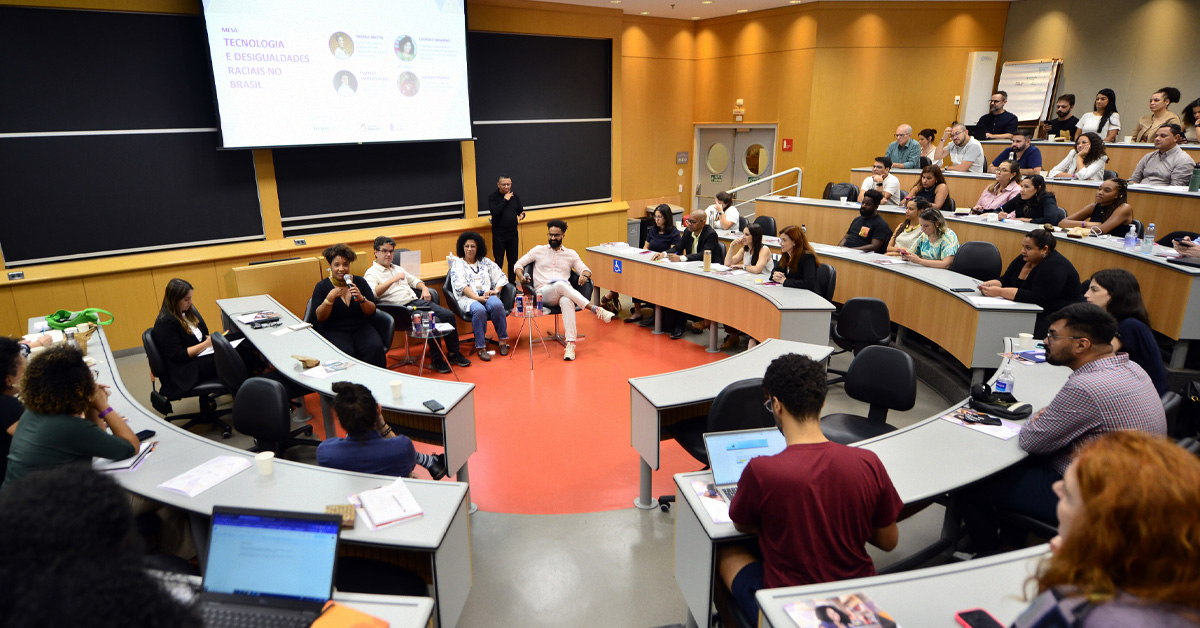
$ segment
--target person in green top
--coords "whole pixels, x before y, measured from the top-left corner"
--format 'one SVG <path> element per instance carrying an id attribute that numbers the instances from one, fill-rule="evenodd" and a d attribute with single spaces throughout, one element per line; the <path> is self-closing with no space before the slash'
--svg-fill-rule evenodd
<path id="1" fill-rule="evenodd" d="M 8 467 L 2 490 L 33 470 L 98 457 L 117 460 L 130 457 L 138 451 L 139 441 L 120 414 L 109 406 L 107 388 L 96 383 L 79 349 L 65 344 L 56 344 L 34 356 L 26 367 L 21 386 L 25 411 L 20 418 L 10 446 Z"/>

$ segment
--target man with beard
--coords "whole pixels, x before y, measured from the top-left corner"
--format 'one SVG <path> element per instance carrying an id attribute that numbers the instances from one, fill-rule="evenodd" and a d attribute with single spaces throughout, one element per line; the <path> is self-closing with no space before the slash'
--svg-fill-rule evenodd
<path id="1" fill-rule="evenodd" d="M 891 229 L 887 222 L 876 212 L 883 199 L 883 195 L 880 191 L 872 189 L 865 192 L 860 206 L 860 215 L 853 220 L 848 231 L 839 243 L 839 246 L 865 251 L 883 253 L 891 236 Z"/>
<path id="2" fill-rule="evenodd" d="M 1126 353 L 1115 353 L 1112 345 L 1117 329 L 1117 321 L 1103 309 L 1089 303 L 1075 303 L 1050 315 L 1050 326 L 1045 339 L 1047 364 L 1071 367 L 1073 373 L 1048 406 L 1030 418 L 1020 431 L 1019 446 L 1031 455 L 1026 461 L 963 491 L 959 498 L 973 551 L 982 554 L 994 553 L 1004 545 L 1020 546 L 1023 536 L 1012 538 L 997 533 L 997 511 L 1013 511 L 1056 525 L 1058 498 L 1052 486 L 1061 479 L 1079 447 L 1111 431 L 1138 430 L 1159 435 L 1166 434 L 1166 421 L 1162 403 L 1149 377 Z"/>
<path id="3" fill-rule="evenodd" d="M 702 210 L 696 210 L 689 215 L 685 224 L 686 230 L 680 242 L 671 250 L 654 254 L 652 261 L 667 258 L 672 262 L 691 261 L 702 261 L 705 251 L 709 251 L 712 261 L 723 260 L 724 255 L 716 233 L 713 227 L 707 225 L 707 213 Z M 663 329 L 670 330 L 670 338 L 676 340 L 682 337 L 687 316 L 681 312 L 663 307 L 662 311 Z"/>
<path id="4" fill-rule="evenodd" d="M 566 347 L 563 360 L 571 361 L 575 359 L 577 336 L 575 314 L 575 305 L 593 312 L 597 318 L 606 323 L 612 321 L 613 313 L 593 305 L 569 283 L 570 272 L 575 269 L 582 283 L 591 280 L 591 272 L 574 250 L 561 246 L 568 225 L 562 220 L 553 219 L 548 222 L 548 244 L 536 246 L 518 260 L 515 269 L 517 284 L 524 283 L 524 267 L 533 262 L 532 278 L 534 291 L 542 297 L 544 305 L 555 305 L 560 306 L 565 329 Z"/>
<path id="5" fill-rule="evenodd" d="M 974 128 L 973 136 L 978 140 L 993 139 L 1011 139 L 1018 127 L 1018 117 L 1004 109 L 1007 102 L 1007 91 L 1000 90 L 993 94 L 989 101 L 989 112 L 981 116 Z"/>

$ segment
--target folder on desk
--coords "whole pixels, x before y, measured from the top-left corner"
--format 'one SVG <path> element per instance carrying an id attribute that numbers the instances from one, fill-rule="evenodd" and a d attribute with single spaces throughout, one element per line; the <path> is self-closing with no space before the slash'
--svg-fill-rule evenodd
<path id="1" fill-rule="evenodd" d="M 860 592 L 834 597 L 799 601 L 784 605 L 783 609 L 799 628 L 819 628 L 825 626 L 841 624 L 861 628 L 899 627 L 885 611 L 880 610 L 877 606 L 866 594 Z"/>

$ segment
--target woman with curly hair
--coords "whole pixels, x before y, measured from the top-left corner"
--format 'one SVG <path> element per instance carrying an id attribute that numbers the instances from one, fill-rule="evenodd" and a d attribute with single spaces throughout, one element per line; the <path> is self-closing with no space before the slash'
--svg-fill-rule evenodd
<path id="1" fill-rule="evenodd" d="M 4 486 L 8 486 L 33 470 L 98 457 L 120 460 L 135 455 L 139 446 L 139 441 L 121 415 L 109 405 L 107 388 L 97 384 L 79 349 L 60 343 L 47 348 L 29 361 L 21 383 L 22 401 L 25 407 L 13 436 Z"/>
<path id="2" fill-rule="evenodd" d="M 1063 178 L 1090 181 L 1102 181 L 1108 159 L 1104 142 L 1097 133 L 1088 132 L 1080 135 L 1075 141 L 1075 149 L 1069 152 L 1060 163 L 1050 170 L 1047 178 Z"/>
<path id="3" fill-rule="evenodd" d="M 316 330 L 343 352 L 359 360 L 381 367 L 386 367 L 386 348 L 380 336 L 369 323 L 369 319 L 376 311 L 376 295 L 364 277 L 354 277 L 350 272 L 350 264 L 356 260 L 356 253 L 347 244 L 339 243 L 324 249 L 323 255 L 329 264 L 330 276 L 317 283 L 310 301 L 315 306 Z"/>
<path id="4" fill-rule="evenodd" d="M 481 235 L 471 230 L 460 234 L 456 244 L 457 257 L 450 258 L 449 272 L 453 294 L 447 296 L 457 300 L 460 310 L 470 316 L 474 337 L 474 351 L 483 362 L 491 359 L 486 349 L 486 326 L 490 318 L 499 339 L 499 353 L 503 356 L 509 353 L 506 310 L 499 296 L 501 289 L 509 281 L 495 261 L 487 257 L 487 247 Z"/>
<path id="5" fill-rule="evenodd" d="M 1062 624 L 1092 628 L 1123 626 L 1195 627 L 1200 624 L 1200 526 L 1196 525 L 1196 513 L 1200 512 L 1200 460 L 1170 440 L 1136 431 L 1111 432 L 1082 448 L 1054 489 L 1059 498 L 1057 509 L 1059 535 L 1051 541 L 1052 556 L 1043 562 L 1036 578 L 1039 596 L 1014 625 L 1020 628 L 1034 625 L 1056 612 L 1068 620 Z"/>

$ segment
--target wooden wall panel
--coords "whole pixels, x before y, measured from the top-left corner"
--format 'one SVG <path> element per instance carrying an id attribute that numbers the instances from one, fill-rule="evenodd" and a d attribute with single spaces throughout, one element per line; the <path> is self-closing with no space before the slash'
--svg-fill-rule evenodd
<path id="1" fill-rule="evenodd" d="M 208 324 L 210 331 L 220 331 L 220 311 L 216 303 L 217 299 L 222 298 L 222 283 L 211 262 L 171 267 L 152 269 L 153 285 L 149 296 L 154 297 L 154 309 L 139 313 L 139 319 L 147 321 L 146 326 L 151 326 L 158 311 L 168 283 L 173 277 L 182 279 L 193 285 L 193 303 Z"/>
<path id="2" fill-rule="evenodd" d="M 689 60 L 626 57 L 622 61 L 625 88 L 622 93 L 622 107 L 625 113 L 622 129 L 623 140 L 622 167 L 623 176 L 622 189 L 623 198 L 643 198 L 676 194 L 685 199 L 691 199 L 692 166 L 695 156 L 691 155 L 693 138 L 691 119 L 695 89 L 694 64 Z M 689 152 L 689 164 L 677 165 L 675 157 L 677 152 Z M 681 168 L 684 174 L 677 174 Z"/>
<path id="3" fill-rule="evenodd" d="M 154 318 L 161 304 L 161 293 L 156 292 L 152 270 L 141 271 L 116 275 L 87 277 L 83 283 L 89 307 L 102 308 L 113 313 L 115 321 L 104 329 L 113 349 L 118 350 L 141 346 L 141 336 L 145 329 L 153 326 Z M 219 316 L 215 309 L 207 309 L 202 313 L 208 313 L 207 323 L 211 324 L 210 331 L 220 329 Z"/>
<path id="4" fill-rule="evenodd" d="M 14 301 L 11 289 L 7 287 L 0 287 L 0 335 L 12 337 L 17 336 L 24 335 L 28 327 L 26 321 L 18 318 Z"/>
<path id="5" fill-rule="evenodd" d="M 80 310 L 88 307 L 88 301 L 82 280 L 73 278 L 51 283 L 36 283 L 11 287 L 12 295 L 19 327 L 23 330 L 27 328 L 27 322 L 29 318 L 48 315 L 60 309 Z M 113 311 L 111 307 L 106 307 L 109 311 Z"/>

